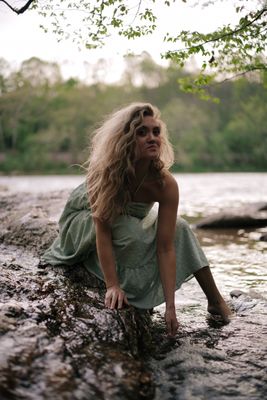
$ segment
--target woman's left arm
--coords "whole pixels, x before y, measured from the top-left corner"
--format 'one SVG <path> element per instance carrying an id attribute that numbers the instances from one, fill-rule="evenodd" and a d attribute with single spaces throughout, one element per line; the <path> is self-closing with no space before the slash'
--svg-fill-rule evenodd
<path id="1" fill-rule="evenodd" d="M 167 327 L 168 333 L 173 336 L 176 332 L 178 328 L 178 324 L 176 316 L 174 299 L 176 283 L 176 258 L 174 241 L 175 239 L 175 234 L 179 196 L 178 186 L 174 178 L 169 173 L 165 178 L 163 190 L 161 192 L 159 204 L 158 224 L 157 235 L 157 255 L 160 272 L 160 275 L 163 288 L 166 305 L 165 319 Z"/>

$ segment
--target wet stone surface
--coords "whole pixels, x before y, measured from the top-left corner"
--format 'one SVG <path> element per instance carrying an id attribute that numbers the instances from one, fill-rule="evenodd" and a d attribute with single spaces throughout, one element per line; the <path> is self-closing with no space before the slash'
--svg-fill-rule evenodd
<path id="1" fill-rule="evenodd" d="M 172 399 L 238 399 L 261 400 L 266 393 L 266 299 L 260 292 L 236 290 L 227 298 L 236 315 L 228 326 L 213 318 L 207 318 L 205 301 L 199 297 L 195 282 L 191 281 L 178 291 L 181 299 L 189 296 L 189 300 L 178 305 L 180 328 L 175 339 L 166 337 L 162 308 L 157 309 L 151 318 L 148 312 L 141 312 L 130 307 L 121 311 L 106 310 L 103 303 L 104 287 L 80 266 L 53 268 L 39 263 L 40 256 L 57 234 L 56 218 L 66 199 L 68 191 L 46 194 L 4 194 L 1 199 L 0 266 L 1 270 L 0 289 L 0 399 L 44 400 L 139 399 L 167 400 Z"/>
<path id="2" fill-rule="evenodd" d="M 266 315 L 267 307 L 266 300 L 252 299 L 244 294 L 240 294 L 239 298 L 234 298 L 230 303 L 234 312 L 234 316 L 230 324 L 223 326 L 217 319 L 197 314 L 193 307 L 187 306 L 181 310 L 180 321 L 181 327 L 177 338 L 167 353 L 164 348 L 158 351 L 157 356 L 150 359 L 150 366 L 154 372 L 156 387 L 155 399 L 169 400 L 180 399 L 248 399 L 262 399 L 266 397 L 267 381 L 266 369 L 267 365 L 266 352 L 267 348 L 266 337 L 267 330 L 260 317 Z"/>
<path id="3" fill-rule="evenodd" d="M 149 370 L 145 367 L 140 355 L 144 341 L 150 343 L 150 318 L 148 313 L 139 313 L 131 307 L 120 312 L 103 309 L 103 289 L 89 287 L 83 270 L 70 271 L 63 268 L 38 268 L 37 263 L 38 259 L 23 249 L 9 247 L 10 254 L 1 244 L 1 262 L 0 327 L 0 352 L 1 356 L 0 369 L 0 399 L 38 399 L 51 398 L 55 399 L 136 398 L 153 398 L 153 384 Z"/>
<path id="4" fill-rule="evenodd" d="M 143 355 L 151 349 L 151 319 L 148 312 L 139 312 L 131 307 L 119 312 L 105 309 L 103 301 L 104 289 L 103 284 L 90 275 L 79 264 L 73 268 L 45 266 L 39 263 L 39 257 L 56 236 L 58 226 L 51 219 L 50 207 L 51 197 L 20 194 L 20 196 L 7 196 L 1 199 L 2 209 L 2 224 L 0 251 L 1 274 L 0 291 L 0 399 L 8 399 L 102 399 L 148 399 L 154 397 L 154 384 L 150 370 L 145 366 Z M 61 204 L 65 202 L 61 193 L 53 198 Z M 23 201 L 24 196 L 28 201 Z"/>

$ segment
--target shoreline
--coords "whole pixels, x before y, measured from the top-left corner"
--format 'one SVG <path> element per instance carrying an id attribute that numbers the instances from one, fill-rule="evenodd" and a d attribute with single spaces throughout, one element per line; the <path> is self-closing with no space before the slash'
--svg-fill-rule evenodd
<path id="1" fill-rule="evenodd" d="M 132 308 L 119 311 L 104 309 L 103 292 L 96 281 L 84 274 L 84 269 L 77 265 L 73 268 L 43 266 L 39 264 L 40 255 L 57 234 L 57 216 L 64 205 L 70 189 L 44 192 L 3 192 L 0 201 L 0 213 L 2 224 L 0 240 L 1 287 L 0 294 L 0 349 L 3 359 L 0 368 L 0 394 L 4 398 L 20 397 L 24 400 L 35 397 L 41 400 L 48 398 L 72 400 L 91 399 L 102 397 L 116 400 L 136 398 L 140 399 L 166 400 L 173 396 L 181 399 L 186 392 L 188 397 L 205 395 L 209 399 L 221 398 L 231 399 L 234 394 L 237 398 L 261 400 L 266 390 L 264 371 L 265 349 L 254 344 L 263 342 L 266 317 L 266 300 L 260 291 L 240 292 L 237 298 L 226 298 L 236 315 L 229 325 L 222 325 L 218 320 L 208 317 L 204 298 L 199 296 L 196 282 L 190 281 L 179 290 L 181 302 L 177 303 L 180 328 L 174 340 L 166 337 L 163 313 L 157 310 L 152 317 L 138 312 Z M 222 260 L 222 266 L 218 273 L 226 268 L 224 274 L 234 275 L 232 266 L 228 271 Z M 236 267 L 236 275 L 240 276 L 241 261 Z M 240 253 L 242 263 L 245 259 L 242 246 Z"/>

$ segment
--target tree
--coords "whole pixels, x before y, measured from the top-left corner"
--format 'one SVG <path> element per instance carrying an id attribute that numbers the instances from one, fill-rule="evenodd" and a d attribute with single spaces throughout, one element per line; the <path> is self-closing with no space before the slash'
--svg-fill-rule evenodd
<path id="1" fill-rule="evenodd" d="M 171 47 L 161 57 L 170 60 L 182 69 L 194 54 L 202 57 L 201 67 L 198 75 L 193 80 L 188 78 L 180 78 L 181 89 L 191 92 L 198 92 L 205 98 L 205 87 L 217 77 L 223 79 L 242 74 L 259 72 L 266 73 L 267 19 L 267 0 L 235 0 L 235 11 L 239 18 L 235 26 L 228 25 L 222 26 L 211 32 L 205 33 L 194 31 L 181 31 L 172 36 L 167 30 L 163 39 Z M 215 4 L 215 0 L 204 2 L 192 0 L 141 0 L 134 2 L 130 0 L 80 0 L 75 2 L 70 0 L 49 0 L 45 2 L 38 0 L 20 1 L 21 7 L 17 6 L 19 2 L 15 1 L 16 7 L 12 5 L 12 1 L 0 0 L 15 12 L 19 14 L 30 8 L 35 9 L 42 15 L 52 20 L 52 30 L 57 36 L 59 40 L 70 39 L 78 43 L 80 47 L 84 46 L 90 49 L 102 46 L 108 37 L 115 34 L 131 39 L 153 34 L 158 27 L 157 20 L 158 6 L 173 7 L 177 9 L 182 2 L 197 6 L 208 7 Z M 49 28 L 46 21 L 42 27 L 46 32 Z M 224 3 L 228 0 L 219 0 Z"/>
<path id="2" fill-rule="evenodd" d="M 165 76 L 166 70 L 162 67 L 157 64 L 153 59 L 150 54 L 144 51 L 139 55 L 134 55 L 130 54 L 125 57 L 125 63 L 126 67 L 122 78 L 122 82 L 130 84 L 133 86 L 143 86 L 149 88 L 157 87 L 165 80 Z"/>
<path id="3" fill-rule="evenodd" d="M 44 61 L 36 57 L 32 57 L 22 62 L 20 70 L 21 77 L 24 83 L 27 82 L 32 86 L 52 85 L 58 83 L 62 80 L 60 68 L 56 63 Z"/>
<path id="4" fill-rule="evenodd" d="M 263 86 L 257 82 L 241 78 L 214 87 L 214 93 L 220 100 L 220 105 L 200 101 L 196 96 L 178 91 L 175 84 L 183 73 L 171 64 L 166 68 L 150 62 L 150 55 L 146 54 L 139 58 L 139 63 L 132 65 L 133 76 L 140 74 L 140 85 L 133 84 L 131 78 L 113 85 L 100 81 L 89 84 L 72 79 L 47 82 L 47 71 L 58 70 L 52 62 L 50 66 L 44 61 L 36 59 L 27 59 L 15 73 L 5 60 L 0 60 L 0 74 L 4 89 L 0 96 L 0 170 L 7 172 L 16 171 L 25 172 L 66 171 L 69 164 L 81 164 L 86 160 L 88 140 L 101 118 L 123 104 L 136 101 L 147 101 L 157 105 L 161 109 L 163 119 L 167 124 L 170 137 L 175 149 L 177 168 L 184 171 L 266 170 L 267 166 L 266 150 L 267 146 L 266 128 L 267 124 L 267 92 Z M 153 81 L 146 78 L 155 77 L 157 85 L 152 85 Z M 35 75 L 35 66 L 40 73 L 38 80 Z"/>

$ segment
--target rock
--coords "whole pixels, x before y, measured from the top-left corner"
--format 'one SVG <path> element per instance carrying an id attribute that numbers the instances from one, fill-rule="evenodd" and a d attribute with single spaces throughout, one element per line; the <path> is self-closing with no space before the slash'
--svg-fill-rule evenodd
<path id="1" fill-rule="evenodd" d="M 261 300 L 265 300 L 261 294 L 251 291 L 248 293 L 246 293 L 240 290 L 234 290 L 230 292 L 230 296 L 232 297 L 232 307 L 237 314 L 239 315 L 243 315 L 248 312 L 252 309 L 257 307 L 259 304 Z"/>
<path id="2" fill-rule="evenodd" d="M 201 229 L 224 228 L 228 229 L 229 228 L 237 228 L 235 229 L 244 228 L 248 228 L 252 227 L 254 228 L 267 226 L 267 219 L 260 216 L 242 215 L 238 215 L 222 213 L 218 213 L 218 214 L 208 217 L 202 220 L 196 224 L 196 227 Z"/>
<path id="3" fill-rule="evenodd" d="M 0 239 L 6 243 L 19 246 L 23 246 L 37 254 L 43 251 L 50 246 L 57 235 L 58 230 L 57 223 L 48 221 L 47 215 L 39 208 L 33 208 L 31 211 L 24 215 L 13 215 L 12 221 L 8 222 L 1 234 Z"/>
<path id="4" fill-rule="evenodd" d="M 36 197 L 27 194 L 27 201 L 23 200 L 23 194 L 1 198 L 0 214 L 3 224 L 0 239 L 1 284 L 0 289 L 0 398 L 41 399 L 91 400 L 99 398 L 119 400 L 124 399 L 153 399 L 155 387 L 150 371 L 145 362 L 146 358 L 154 349 L 151 333 L 151 317 L 149 311 L 143 311 L 130 307 L 120 310 L 109 310 L 104 307 L 104 283 L 88 273 L 81 265 L 70 267 L 52 267 L 39 262 L 39 258 L 43 251 L 53 240 L 57 233 L 57 225 L 50 217 L 56 212 L 51 207 L 51 196 L 40 195 Z M 65 201 L 65 197 L 59 201 L 60 193 L 55 203 L 61 207 Z"/>
<path id="5" fill-rule="evenodd" d="M 205 229 L 224 229 L 233 228 L 237 229 L 242 228 L 255 228 L 267 226 L 267 213 L 265 212 L 267 205 L 264 203 L 257 203 L 257 204 L 229 210 L 212 215 L 205 218 L 200 221 L 196 224 L 196 228 Z"/>
<path id="6" fill-rule="evenodd" d="M 267 203 L 263 203 L 263 204 L 259 206 L 258 210 L 261 211 L 267 211 Z"/>
<path id="7" fill-rule="evenodd" d="M 180 325 L 177 337 L 167 338 L 163 313 L 154 312 L 152 327 L 150 313 L 137 311 L 131 307 L 118 311 L 107 310 L 103 306 L 104 287 L 102 282 L 90 275 L 79 265 L 68 267 L 51 267 L 39 262 L 42 249 L 54 236 L 56 227 L 55 220 L 66 201 L 67 191 L 35 196 L 23 193 L 15 196 L 0 197 L 1 236 L 0 249 L 1 278 L 0 283 L 0 399 L 43 400 L 49 399 L 58 400 L 123 400 L 199 398 L 205 393 L 206 398 L 245 398 L 252 393 L 254 400 L 261 400 L 265 394 L 265 347 L 254 343 L 263 343 L 265 330 L 266 301 L 257 295 L 257 303 L 243 292 L 231 301 L 238 316 L 228 325 L 223 327 L 217 320 L 212 323 L 202 317 L 206 309 L 205 299 L 199 300 L 194 286 L 181 288 L 182 296 L 191 295 L 193 300 L 183 307 L 179 315 Z M 31 235 L 26 223 L 32 224 L 36 234 Z M 237 387 L 236 381 L 247 383 Z"/>
<path id="8" fill-rule="evenodd" d="M 237 298 L 245 294 L 243 291 L 239 290 L 234 290 L 230 292 L 230 296 L 233 298 Z"/>
<path id="9" fill-rule="evenodd" d="M 262 241 L 267 241 L 267 233 L 263 234 L 262 234 L 259 240 Z"/>
<path id="10" fill-rule="evenodd" d="M 1 225 L 0 242 L 10 245 L 23 246 L 37 255 L 42 253 L 53 241 L 57 234 L 58 228 L 56 221 L 51 218 L 61 210 L 67 197 L 67 192 L 58 192 L 57 196 L 52 194 L 49 199 L 49 195 L 34 195 L 27 193 L 22 193 L 14 195 L 10 195 L 2 196 L 0 200 Z M 54 208 L 52 205 L 54 202 Z"/>
<path id="11" fill-rule="evenodd" d="M 0 393 L 5 393 L 7 399 L 23 393 L 22 398 L 85 399 L 105 398 L 124 399 L 148 399 L 153 397 L 154 386 L 150 372 L 144 367 L 143 352 L 148 351 L 151 342 L 150 331 L 151 320 L 148 312 L 141 312 L 131 307 L 118 312 L 104 309 L 103 290 L 88 287 L 84 281 L 80 281 L 84 271 L 77 274 L 64 268 L 53 268 L 48 266 L 47 275 L 38 276 L 38 271 L 34 273 L 21 269 L 19 276 L 17 270 L 12 270 L 14 278 L 10 280 L 16 287 L 19 281 L 19 289 L 14 288 L 11 294 L 17 300 L 7 299 L 0 309 L 1 317 L 0 330 L 3 335 L 0 344 L 1 361 L 0 366 Z M 7 265 L 4 271 L 11 273 Z M 24 275 L 24 280 L 20 279 L 20 275 Z M 0 294 L 4 298 L 5 293 Z M 77 266 L 78 271 L 82 268 Z"/>

